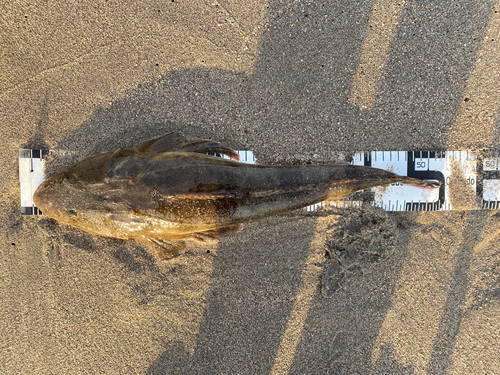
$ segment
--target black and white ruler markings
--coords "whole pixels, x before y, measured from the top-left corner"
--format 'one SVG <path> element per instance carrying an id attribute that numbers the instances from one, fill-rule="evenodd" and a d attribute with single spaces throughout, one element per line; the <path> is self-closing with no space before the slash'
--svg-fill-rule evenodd
<path id="1" fill-rule="evenodd" d="M 364 201 L 388 211 L 421 211 L 491 209 L 500 209 L 500 151 L 375 151 L 354 153 L 336 152 L 332 160 L 345 160 L 355 165 L 364 165 L 389 170 L 398 174 L 422 179 L 439 180 L 443 184 L 438 189 L 425 189 L 393 183 L 389 186 L 373 188 L 363 193 L 353 194 L 342 200 L 319 203 L 306 208 L 307 211 L 312 211 L 326 204 L 337 207 L 359 207 Z M 48 150 L 34 150 L 24 149 L 19 151 L 19 172 L 21 191 L 21 214 L 26 215 L 37 215 L 41 213 L 34 204 L 32 198 L 37 187 L 44 179 L 43 166 Z M 243 163 L 255 163 L 253 151 L 237 151 Z M 216 156 L 228 157 L 217 153 Z"/>
<path id="2" fill-rule="evenodd" d="M 382 208 L 387 211 L 423 211 L 456 210 L 500 209 L 500 151 L 374 151 L 369 153 L 363 152 L 348 155 L 344 155 L 345 159 L 355 165 L 362 165 L 389 170 L 397 174 L 422 179 L 437 180 L 442 183 L 441 187 L 436 189 L 423 189 L 398 183 L 385 187 L 372 188 L 369 195 L 364 194 L 363 199 L 369 201 L 371 205 Z M 331 205 L 338 207 L 360 206 L 363 202 L 354 196 L 346 200 L 327 202 Z"/>
<path id="3" fill-rule="evenodd" d="M 19 152 L 19 174 L 21 198 L 21 215 L 40 215 L 41 211 L 33 204 L 33 195 L 37 188 L 44 180 L 43 168 L 45 156 L 49 153 L 49 150 L 43 150 L 21 149 Z"/>

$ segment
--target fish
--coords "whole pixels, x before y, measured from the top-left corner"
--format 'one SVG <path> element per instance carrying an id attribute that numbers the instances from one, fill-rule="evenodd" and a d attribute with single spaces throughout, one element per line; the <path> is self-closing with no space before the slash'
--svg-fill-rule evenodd
<path id="1" fill-rule="evenodd" d="M 241 230 L 243 224 L 250 221 L 295 210 L 326 200 L 340 197 L 356 191 L 397 183 L 408 184 L 424 188 L 435 188 L 441 186 L 438 181 L 424 180 L 398 175 L 389 171 L 364 166 L 344 165 L 300 165 L 274 166 L 239 163 L 239 155 L 232 149 L 218 142 L 207 139 L 188 140 L 178 131 L 147 142 L 135 148 L 120 148 L 82 160 L 66 170 L 51 176 L 40 184 L 33 197 L 34 204 L 47 216 L 95 235 L 141 241 L 157 259 L 168 259 L 183 253 L 187 239 L 206 242 L 210 239 L 217 239 L 222 233 Z M 214 156 L 209 153 L 227 155 L 229 159 Z"/>

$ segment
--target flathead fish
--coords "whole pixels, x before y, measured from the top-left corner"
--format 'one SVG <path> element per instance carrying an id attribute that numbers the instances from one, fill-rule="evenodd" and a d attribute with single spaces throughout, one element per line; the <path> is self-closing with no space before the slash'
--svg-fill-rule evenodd
<path id="1" fill-rule="evenodd" d="M 233 150 L 217 142 L 206 140 L 187 141 L 180 133 L 171 133 L 163 137 L 147 142 L 136 148 L 122 148 L 85 159 L 72 167 L 45 180 L 38 188 L 33 197 L 35 204 L 45 215 L 93 234 L 124 239 L 137 239 L 146 245 L 157 258 L 166 259 L 183 252 L 184 240 L 212 237 L 228 230 L 237 230 L 244 222 L 290 211 L 356 191 L 397 182 L 430 188 L 439 187 L 439 182 L 420 180 L 365 166 L 337 165 L 265 166 L 240 163 L 238 154 Z M 232 160 L 211 156 L 206 153 L 218 153 L 228 155 Z"/>

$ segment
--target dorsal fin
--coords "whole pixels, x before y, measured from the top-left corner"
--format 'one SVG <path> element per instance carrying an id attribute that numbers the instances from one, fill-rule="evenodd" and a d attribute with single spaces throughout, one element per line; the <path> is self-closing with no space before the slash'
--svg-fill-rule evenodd
<path id="1" fill-rule="evenodd" d="M 182 147 L 182 151 L 188 152 L 209 153 L 218 153 L 226 155 L 232 159 L 232 160 L 239 161 L 240 157 L 238 153 L 232 149 L 228 147 L 221 144 L 221 143 L 206 139 L 201 139 L 203 140 L 199 140 L 183 144 Z"/>
<path id="2" fill-rule="evenodd" d="M 166 135 L 156 139 L 151 140 L 141 145 L 136 148 L 138 152 L 142 153 L 143 155 L 148 156 L 158 153 L 172 151 L 176 151 L 180 150 L 182 146 L 186 141 L 185 137 L 181 133 L 177 132 L 173 132 Z"/>
<path id="3" fill-rule="evenodd" d="M 221 143 L 206 139 L 202 139 L 193 141 L 186 141 L 185 137 L 180 132 L 172 132 L 160 138 L 149 141 L 137 147 L 136 150 L 146 157 L 165 152 L 180 151 L 202 153 L 218 153 L 226 155 L 233 160 L 239 161 L 240 159 L 239 155 L 232 149 L 221 144 Z"/>

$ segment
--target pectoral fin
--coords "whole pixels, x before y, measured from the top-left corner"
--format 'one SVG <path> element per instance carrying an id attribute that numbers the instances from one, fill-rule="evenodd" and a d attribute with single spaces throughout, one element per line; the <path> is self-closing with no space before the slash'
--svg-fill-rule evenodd
<path id="1" fill-rule="evenodd" d="M 239 161 L 240 157 L 234 150 L 217 142 L 207 139 L 203 139 L 191 141 L 187 141 L 181 133 L 174 132 L 157 139 L 146 142 L 142 145 L 138 146 L 136 150 L 145 156 L 149 156 L 165 152 L 180 151 L 202 153 L 218 153 L 226 155 L 233 160 Z"/>
<path id="2" fill-rule="evenodd" d="M 179 240 L 172 241 L 170 240 L 159 239 L 147 237 L 139 240 L 151 251 L 151 253 L 158 259 L 164 260 L 172 258 L 179 255 L 184 251 L 185 245 L 183 241 Z"/>
<path id="3" fill-rule="evenodd" d="M 190 240 L 205 244 L 213 244 L 217 242 L 219 237 L 230 232 L 239 231 L 243 230 L 244 225 L 243 223 L 239 223 L 207 231 L 194 233 L 183 237 L 174 237 L 174 239 L 160 239 L 148 237 L 139 239 L 151 252 L 157 259 L 165 260 L 170 259 L 183 253 L 185 249 L 185 240 Z"/>

